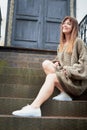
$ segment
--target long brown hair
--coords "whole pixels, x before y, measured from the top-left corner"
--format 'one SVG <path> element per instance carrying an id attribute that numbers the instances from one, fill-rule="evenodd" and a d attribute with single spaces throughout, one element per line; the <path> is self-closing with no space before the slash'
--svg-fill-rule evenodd
<path id="1" fill-rule="evenodd" d="M 63 19 L 62 24 L 68 19 L 69 19 L 72 25 L 72 29 L 70 38 L 70 42 L 68 47 L 66 51 L 68 53 L 72 53 L 73 48 L 76 38 L 78 35 L 78 29 L 79 25 L 78 27 L 78 21 L 74 18 L 70 16 L 67 16 Z M 61 24 L 60 38 L 60 44 L 59 51 L 60 53 L 63 49 L 64 44 L 66 40 L 65 35 L 62 31 L 62 26 Z"/>

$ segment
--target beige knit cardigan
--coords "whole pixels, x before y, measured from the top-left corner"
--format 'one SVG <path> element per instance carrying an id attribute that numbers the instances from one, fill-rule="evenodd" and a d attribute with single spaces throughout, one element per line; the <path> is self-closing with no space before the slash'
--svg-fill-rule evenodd
<path id="1" fill-rule="evenodd" d="M 64 90 L 69 94 L 73 95 L 74 96 L 78 96 L 80 95 L 86 90 L 87 86 L 87 48 L 83 41 L 79 38 L 76 38 L 72 53 L 73 54 L 68 54 L 66 51 L 67 46 L 65 45 L 62 52 L 58 52 L 57 50 L 57 57 L 53 60 L 56 61 L 58 60 L 60 62 L 60 66 L 58 66 L 56 67 L 56 71 L 57 77 Z M 67 70 L 66 71 L 66 74 L 65 74 L 63 69 Z"/>

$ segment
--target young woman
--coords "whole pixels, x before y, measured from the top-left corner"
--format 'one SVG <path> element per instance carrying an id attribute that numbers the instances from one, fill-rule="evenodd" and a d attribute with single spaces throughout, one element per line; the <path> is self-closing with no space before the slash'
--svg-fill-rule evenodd
<path id="1" fill-rule="evenodd" d="M 31 105 L 27 105 L 20 110 L 18 110 L 11 113 L 16 116 L 27 117 L 33 116 L 34 117 L 39 116 L 40 118 L 41 114 L 41 110 L 40 107 L 52 94 L 54 90 L 55 86 L 60 90 L 60 94 L 53 98 L 55 100 L 68 101 L 72 101 L 72 97 L 81 95 L 86 89 L 87 87 L 87 50 L 85 45 L 81 39 L 79 38 L 78 37 L 78 23 L 76 19 L 72 17 L 68 16 L 67 17 L 66 16 L 62 22 L 61 26 L 60 43 L 60 44 L 57 51 L 57 55 L 55 59 L 53 61 L 45 60 L 42 64 L 43 69 L 47 76 L 46 75 L 46 79 L 39 92 L 39 93 L 36 98 L 32 103 Z"/>

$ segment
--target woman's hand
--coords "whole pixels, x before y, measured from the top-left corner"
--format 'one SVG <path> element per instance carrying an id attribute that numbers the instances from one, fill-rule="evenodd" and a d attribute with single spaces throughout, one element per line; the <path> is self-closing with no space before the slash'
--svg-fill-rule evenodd
<path id="1" fill-rule="evenodd" d="M 57 61 L 54 63 L 55 67 L 60 66 L 60 63 Z"/>
<path id="2" fill-rule="evenodd" d="M 66 70 L 67 69 L 63 69 L 64 74 L 67 75 Z"/>

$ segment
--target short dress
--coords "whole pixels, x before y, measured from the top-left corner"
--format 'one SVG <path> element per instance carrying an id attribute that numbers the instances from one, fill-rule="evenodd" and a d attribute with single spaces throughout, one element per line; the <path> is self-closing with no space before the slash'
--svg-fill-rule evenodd
<path id="1" fill-rule="evenodd" d="M 57 53 L 57 57 L 53 60 L 53 62 L 55 61 L 59 61 L 60 64 L 61 65 L 56 67 L 56 73 L 58 80 L 63 88 L 64 90 L 64 91 L 73 96 L 78 96 L 82 94 L 87 88 L 87 48 L 83 41 L 79 38 L 76 38 L 72 53 L 72 54 L 66 52 L 67 45 L 64 45 L 63 51 L 61 52 L 58 51 Z M 66 70 L 66 74 L 64 73 L 64 69 Z"/>

